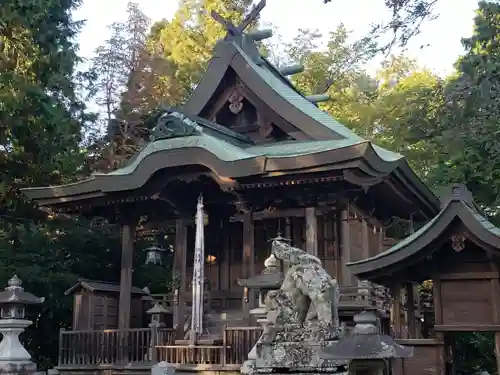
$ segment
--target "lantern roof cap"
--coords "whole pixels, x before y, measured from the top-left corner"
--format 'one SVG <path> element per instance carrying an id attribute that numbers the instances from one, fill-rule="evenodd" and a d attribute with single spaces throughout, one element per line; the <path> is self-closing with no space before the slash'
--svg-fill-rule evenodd
<path id="1" fill-rule="evenodd" d="M 155 244 L 152 245 L 144 249 L 144 251 L 154 251 L 163 252 L 168 250 Z"/>
<path id="2" fill-rule="evenodd" d="M 145 312 L 148 314 L 164 314 L 169 312 L 163 305 L 157 302 L 156 302 L 154 306 L 150 309 Z"/>
<path id="3" fill-rule="evenodd" d="M 8 285 L 4 291 L 0 292 L 0 304 L 39 304 L 44 302 L 45 298 L 41 297 L 42 298 L 37 297 L 31 293 L 24 291 L 24 288 L 22 288 L 22 281 L 16 274 L 8 281 Z"/>

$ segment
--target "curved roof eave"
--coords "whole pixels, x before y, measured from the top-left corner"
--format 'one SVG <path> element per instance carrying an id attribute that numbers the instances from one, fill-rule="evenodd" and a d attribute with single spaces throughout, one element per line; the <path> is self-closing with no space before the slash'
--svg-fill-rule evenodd
<path id="1" fill-rule="evenodd" d="M 52 199 L 93 193 L 97 194 L 117 192 L 137 189 L 144 185 L 155 172 L 165 168 L 192 165 L 201 165 L 211 170 L 215 175 L 231 179 L 280 171 L 301 170 L 324 165 L 337 165 L 336 169 L 343 168 L 357 168 L 371 177 L 379 179 L 391 173 L 399 164 L 400 159 L 384 160 L 374 151 L 370 142 L 366 141 L 353 144 L 345 140 L 294 142 L 285 142 L 281 144 L 273 144 L 272 147 L 256 146 L 241 148 L 234 146 L 230 147 L 224 142 L 204 135 L 155 141 L 143 149 L 134 161 L 125 167 L 107 174 L 96 174 L 88 180 L 66 185 L 38 188 L 27 188 L 22 190 L 23 194 L 33 200 Z M 173 143 L 178 144 L 174 148 Z"/>
<path id="2" fill-rule="evenodd" d="M 398 169 L 395 174 L 413 195 L 417 197 L 420 201 L 424 203 L 431 215 L 436 215 L 439 213 L 440 203 L 439 199 L 436 196 L 422 181 L 411 168 L 406 160 L 407 159 L 403 159 Z M 425 216 L 429 217 L 428 215 Z"/>
<path id="3" fill-rule="evenodd" d="M 399 263 L 427 249 L 443 234 L 455 218 L 458 218 L 472 235 L 481 242 L 500 250 L 500 229 L 496 227 L 483 216 L 474 210 L 474 206 L 471 202 L 465 199 L 463 195 L 458 195 L 450 198 L 438 214 L 424 226 L 414 233 L 384 252 L 372 257 L 355 262 L 347 263 L 346 265 L 354 275 L 362 278 L 366 275 L 377 277 L 384 273 L 388 272 L 390 268 L 396 268 Z M 457 185 L 456 187 L 463 190 L 465 187 Z"/>

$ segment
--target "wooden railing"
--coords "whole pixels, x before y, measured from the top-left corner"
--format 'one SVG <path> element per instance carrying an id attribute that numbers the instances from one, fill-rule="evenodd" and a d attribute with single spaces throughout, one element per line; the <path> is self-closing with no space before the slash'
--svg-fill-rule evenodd
<path id="1" fill-rule="evenodd" d="M 242 364 L 248 357 L 249 353 L 260 337 L 262 333 L 262 327 L 226 327 L 224 331 L 223 343 L 226 348 L 225 353 L 224 364 Z"/>
<path id="2" fill-rule="evenodd" d="M 149 361 L 154 359 L 155 352 L 152 348 L 160 343 L 168 344 L 174 342 L 174 331 L 171 329 L 162 329 L 156 332 L 150 328 L 120 330 L 116 329 L 110 330 L 85 330 L 69 331 L 61 330 L 59 341 L 59 365 L 81 365 L 112 364 Z"/>
<path id="3" fill-rule="evenodd" d="M 389 302 L 389 294 L 386 288 L 372 283 L 367 283 L 363 285 L 340 286 L 340 307 L 353 307 L 384 310 L 388 311 L 390 307 Z M 223 292 L 211 292 L 210 297 L 210 307 L 223 305 L 223 300 L 227 299 L 244 301 L 242 289 L 240 297 L 236 292 L 227 293 Z M 178 297 L 176 293 L 170 293 L 168 294 L 156 294 L 152 295 L 155 301 L 161 303 L 166 307 L 171 307 L 175 310 L 178 301 Z M 189 304 L 191 300 L 191 296 L 190 292 L 185 292 L 185 300 Z"/>
<path id="4" fill-rule="evenodd" d="M 156 347 L 157 351 L 156 357 L 158 361 L 165 361 L 176 364 L 201 365 L 218 365 L 222 366 L 231 365 L 241 365 L 248 357 L 249 353 L 258 340 L 262 332 L 262 327 L 225 327 L 223 333 L 223 341 L 221 345 L 159 345 Z"/>
<path id="5" fill-rule="evenodd" d="M 141 329 L 90 331 L 60 331 L 59 365 L 90 365 L 136 363 L 147 363 L 165 361 L 175 364 L 192 365 L 241 365 L 247 358 L 248 354 L 259 338 L 263 329 L 259 327 L 225 327 L 223 333 L 223 342 L 219 345 L 174 345 L 174 332 L 170 329 L 159 330 L 157 339 L 155 339 L 155 332 L 149 328 Z"/>
<path id="6" fill-rule="evenodd" d="M 140 363 L 165 360 L 171 363 L 197 365 L 202 364 L 209 365 L 216 364 L 220 366 L 233 365 L 241 365 L 247 358 L 248 354 L 259 338 L 262 331 L 260 327 L 225 327 L 222 333 L 223 342 L 212 345 L 197 345 L 191 346 L 175 345 L 175 334 L 173 329 L 162 329 L 158 331 L 149 328 L 120 330 L 84 331 L 60 331 L 59 365 L 88 365 L 107 364 Z M 362 283 L 357 286 L 340 286 L 340 304 L 339 309 L 361 310 L 370 308 L 389 311 L 389 295 L 385 288 L 369 283 Z"/>

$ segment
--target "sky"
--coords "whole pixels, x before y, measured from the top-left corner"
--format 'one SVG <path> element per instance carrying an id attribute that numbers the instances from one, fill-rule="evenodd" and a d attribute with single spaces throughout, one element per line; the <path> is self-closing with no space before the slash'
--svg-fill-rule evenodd
<path id="1" fill-rule="evenodd" d="M 333 0 L 327 4 L 323 4 L 323 0 L 267 0 L 267 4 L 261 13 L 262 26 L 271 25 L 277 29 L 283 42 L 290 41 L 296 34 L 298 29 L 316 29 L 323 33 L 327 33 L 342 23 L 353 32 L 353 37 L 364 35 L 369 29 L 369 25 L 388 18 L 389 14 L 384 5 L 384 0 Z M 438 18 L 423 25 L 421 34 L 414 38 L 407 47 L 405 54 L 416 59 L 422 65 L 433 70 L 440 75 L 453 72 L 453 64 L 458 56 L 463 52 L 460 41 L 462 37 L 470 36 L 477 0 L 439 0 L 435 10 Z M 113 22 L 125 20 L 127 0 L 84 0 L 83 5 L 74 15 L 76 20 L 87 20 L 79 39 L 81 57 L 91 58 L 94 50 L 108 38 L 107 25 Z M 154 22 L 165 18 L 170 20 L 178 6 L 178 0 L 135 0 L 147 16 Z M 380 62 L 375 60 L 366 68 L 370 71 L 375 71 Z"/>

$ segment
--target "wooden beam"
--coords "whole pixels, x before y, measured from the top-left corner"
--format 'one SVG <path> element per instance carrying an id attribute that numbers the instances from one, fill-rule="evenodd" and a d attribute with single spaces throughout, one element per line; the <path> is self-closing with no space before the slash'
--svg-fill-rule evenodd
<path id="1" fill-rule="evenodd" d="M 284 209 L 268 210 L 253 212 L 252 217 L 253 221 L 263 220 L 268 219 L 287 218 L 298 217 L 306 217 L 306 209 L 302 208 L 292 208 L 290 209 Z M 316 216 L 324 215 L 330 213 L 334 211 L 334 207 L 319 207 L 315 209 Z M 230 217 L 230 222 L 244 222 L 244 215 L 238 214 Z"/>
<path id="2" fill-rule="evenodd" d="M 461 324 L 457 325 L 435 325 L 433 329 L 437 332 L 500 332 L 500 324 L 478 325 L 466 325 Z"/>
<path id="3" fill-rule="evenodd" d="M 312 207 L 305 208 L 306 233 L 306 252 L 318 257 L 318 230 L 316 212 L 316 208 Z"/>
<path id="4" fill-rule="evenodd" d="M 486 271 L 481 271 L 477 272 L 470 272 L 456 273 L 442 274 L 440 277 L 441 280 L 484 280 L 499 279 L 500 273 L 493 271 L 490 272 Z"/>
<path id="5" fill-rule="evenodd" d="M 187 219 L 177 219 L 176 222 L 175 247 L 174 260 L 174 277 L 178 277 L 179 285 L 178 304 L 174 318 L 174 327 L 176 330 L 176 339 L 183 339 L 184 337 L 185 310 L 186 302 L 187 267 L 186 261 L 187 249 Z"/>
<path id="6" fill-rule="evenodd" d="M 134 246 L 135 228 L 135 222 L 127 221 L 121 225 L 122 239 L 121 270 L 120 279 L 119 309 L 118 326 L 119 329 L 125 329 L 130 328 L 131 306 L 132 281 Z"/>

